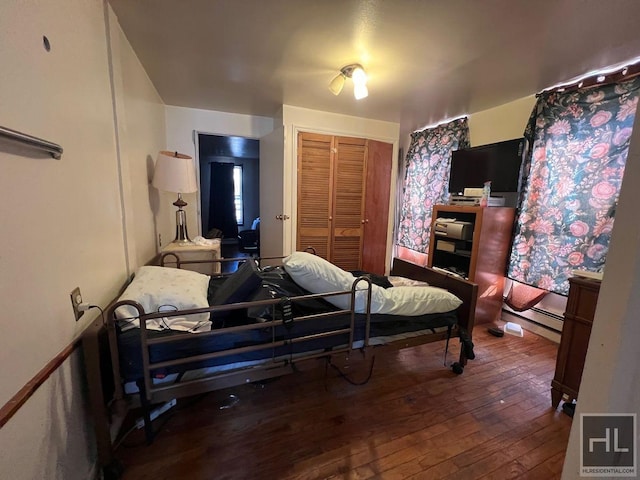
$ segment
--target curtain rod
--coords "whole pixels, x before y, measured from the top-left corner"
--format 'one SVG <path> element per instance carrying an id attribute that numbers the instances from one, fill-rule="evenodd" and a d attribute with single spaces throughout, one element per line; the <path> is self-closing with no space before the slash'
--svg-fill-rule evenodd
<path id="1" fill-rule="evenodd" d="M 54 158 L 59 160 L 63 154 L 63 149 L 60 145 L 20 132 L 4 127 L 0 126 L 0 136 L 9 140 L 15 141 L 37 149 L 46 151 Z"/>
<path id="2" fill-rule="evenodd" d="M 605 73 L 597 73 L 567 84 L 551 87 L 536 94 L 536 98 L 545 93 L 558 92 L 568 92 L 584 88 L 588 88 L 597 85 L 604 85 L 629 80 L 640 75 L 640 63 L 625 66 L 613 71 Z"/>

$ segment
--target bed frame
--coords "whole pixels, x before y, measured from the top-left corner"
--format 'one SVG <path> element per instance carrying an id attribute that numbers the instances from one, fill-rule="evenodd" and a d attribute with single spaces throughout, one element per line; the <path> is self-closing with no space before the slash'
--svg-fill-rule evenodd
<path id="1" fill-rule="evenodd" d="M 422 266 L 394 257 L 391 274 L 394 275 L 427 282 L 431 285 L 443 288 L 454 294 L 464 302 L 457 310 L 458 316 L 458 324 L 453 328 L 452 336 L 463 338 L 471 342 L 475 319 L 475 314 L 478 291 L 478 285 L 454 274 L 449 274 L 442 271 L 438 271 L 426 266 Z M 380 346 L 384 348 L 400 349 L 447 339 L 447 334 L 443 332 L 407 339 Z M 465 349 L 460 347 L 459 361 L 451 365 L 454 372 L 461 373 L 468 360 Z"/>
<path id="2" fill-rule="evenodd" d="M 123 468 L 115 458 L 112 440 L 116 437 L 129 408 L 142 406 L 147 442 L 152 442 L 153 434 L 150 413 L 152 404 L 251 382 L 257 382 L 297 371 L 296 364 L 303 361 L 352 352 L 351 342 L 343 348 L 334 349 L 330 352 L 315 352 L 296 358 L 294 362 L 272 362 L 245 369 L 219 373 L 212 377 L 164 386 L 153 386 L 149 375 L 145 375 L 144 382 L 137 383 L 141 394 L 126 396 L 120 379 L 119 363 L 111 359 L 118 359 L 118 348 L 114 324 L 111 320 L 115 302 L 107 309 L 106 326 L 99 318 L 88 328 L 83 337 L 83 347 L 90 400 L 97 443 L 99 465 L 106 480 L 120 478 Z M 458 277 L 417 265 L 395 258 L 390 274 L 423 281 L 447 289 L 463 301 L 458 310 L 458 323 L 448 332 L 431 333 L 400 340 L 377 346 L 368 346 L 368 327 L 364 345 L 359 350 L 367 357 L 382 349 L 400 349 L 448 339 L 449 335 L 471 341 L 477 296 L 477 285 Z M 461 344 L 459 361 L 451 366 L 456 373 L 461 373 L 467 362 L 467 350 Z M 144 327 L 140 331 L 143 352 L 147 352 L 145 345 L 174 340 L 149 340 Z M 232 308 L 274 304 L 278 300 L 266 300 L 259 302 L 248 302 L 237 304 Z M 353 339 L 354 312 L 350 310 L 339 310 L 335 314 L 351 313 L 351 331 L 349 339 Z M 142 353 L 145 373 L 159 365 L 149 365 L 148 354 Z M 224 306 L 194 310 L 190 312 L 213 311 L 229 308 Z M 262 329 L 283 322 L 279 320 L 259 324 Z M 141 315 L 146 319 L 167 316 L 166 313 Z M 240 329 L 257 328 L 254 324 L 229 328 Z M 177 364 L 186 362 L 182 359 L 164 363 Z M 126 302 L 143 312 L 139 305 L 134 302 Z M 363 278 L 359 280 L 371 285 L 368 279 Z M 178 261 L 178 266 L 189 263 Z M 343 329 L 339 334 L 350 333 Z M 352 299 L 356 292 L 351 290 Z M 212 260 L 218 263 L 225 260 Z M 324 296 L 314 295 L 305 298 Z"/>

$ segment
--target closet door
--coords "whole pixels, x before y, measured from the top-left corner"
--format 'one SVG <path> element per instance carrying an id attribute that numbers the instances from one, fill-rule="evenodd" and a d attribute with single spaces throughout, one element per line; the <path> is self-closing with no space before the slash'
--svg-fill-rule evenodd
<path id="1" fill-rule="evenodd" d="M 364 225 L 364 201 L 366 181 L 367 140 L 359 138 L 341 137 L 334 137 L 333 217 L 330 261 L 345 270 L 356 270 L 361 269 Z"/>
<path id="2" fill-rule="evenodd" d="M 367 176 L 365 204 L 362 270 L 381 275 L 385 274 L 387 263 L 387 241 L 389 226 L 389 209 L 390 199 L 393 145 L 368 139 Z"/>
<path id="3" fill-rule="evenodd" d="M 297 233 L 296 250 L 302 251 L 311 246 L 315 249 L 317 255 L 330 260 L 331 242 L 331 226 L 333 166 L 333 136 L 301 132 L 298 136 L 298 147 L 297 176 L 298 180 L 297 211 Z"/>

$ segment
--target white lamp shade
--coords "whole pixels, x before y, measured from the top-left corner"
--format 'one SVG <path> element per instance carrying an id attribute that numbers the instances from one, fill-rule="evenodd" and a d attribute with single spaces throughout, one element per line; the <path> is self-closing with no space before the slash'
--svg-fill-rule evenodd
<path id="1" fill-rule="evenodd" d="M 341 73 L 340 73 L 330 82 L 329 87 L 330 91 L 335 95 L 338 95 L 342 90 L 344 86 L 345 82 L 345 76 Z"/>
<path id="2" fill-rule="evenodd" d="M 356 100 L 359 100 L 367 97 L 368 95 L 368 89 L 366 85 L 364 84 L 354 84 L 354 96 Z"/>
<path id="3" fill-rule="evenodd" d="M 162 151 L 158 153 L 152 185 L 157 189 L 177 193 L 192 193 L 198 191 L 195 169 L 192 157 L 175 152 Z"/>
<path id="4" fill-rule="evenodd" d="M 360 67 L 357 67 L 353 69 L 352 75 L 352 79 L 355 85 L 362 85 L 366 84 L 367 80 L 367 76 L 364 70 Z"/>
<path id="5" fill-rule="evenodd" d="M 352 73 L 352 78 L 354 85 L 354 95 L 357 100 L 368 97 L 368 90 L 366 85 L 367 81 L 367 76 L 364 70 L 360 67 L 356 67 Z"/>

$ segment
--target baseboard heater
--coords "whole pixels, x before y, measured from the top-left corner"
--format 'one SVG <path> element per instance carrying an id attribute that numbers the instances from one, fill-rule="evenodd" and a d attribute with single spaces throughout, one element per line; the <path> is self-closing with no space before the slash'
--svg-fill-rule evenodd
<path id="1" fill-rule="evenodd" d="M 545 310 L 536 307 L 532 307 L 531 310 L 535 312 L 546 316 L 554 319 L 558 321 L 563 322 L 565 318 L 561 315 Z"/>
<path id="2" fill-rule="evenodd" d="M 503 311 L 509 314 L 537 325 L 538 326 L 557 333 L 561 333 L 564 319 L 561 315 L 549 311 L 534 307 L 524 312 L 517 312 L 511 309 L 507 306 L 503 304 Z"/>

